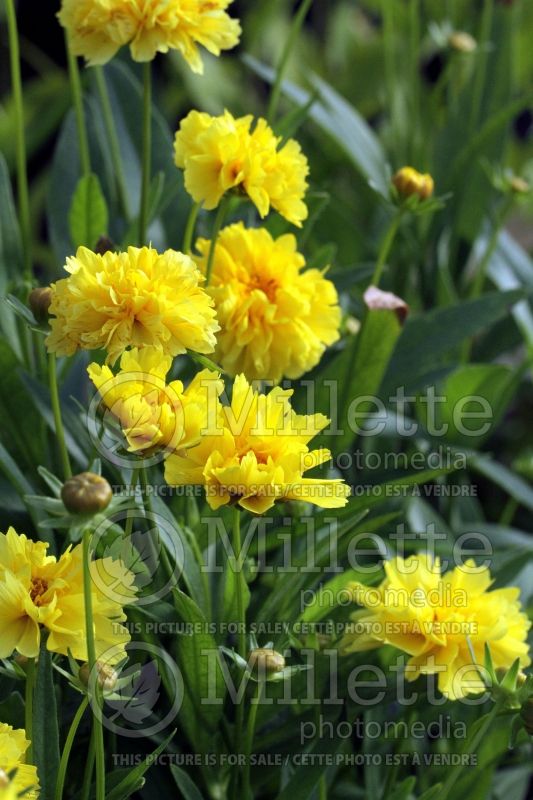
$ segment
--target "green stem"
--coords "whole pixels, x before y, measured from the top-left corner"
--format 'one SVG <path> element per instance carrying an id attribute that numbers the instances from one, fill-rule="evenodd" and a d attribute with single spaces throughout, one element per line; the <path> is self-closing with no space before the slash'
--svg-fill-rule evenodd
<path id="1" fill-rule="evenodd" d="M 89 743 L 89 749 L 87 755 L 80 800 L 89 800 L 90 792 L 92 784 L 92 777 L 94 768 L 95 752 L 95 730 L 93 726 Z"/>
<path id="2" fill-rule="evenodd" d="M 470 742 L 465 745 L 462 755 L 472 755 L 476 753 L 478 747 L 482 741 L 500 710 L 500 703 L 496 702 L 493 708 L 475 734 L 472 738 Z M 462 763 L 458 763 L 449 770 L 448 775 L 439 795 L 439 800 L 446 800 L 451 790 L 464 771 L 464 767 Z"/>
<path id="3" fill-rule="evenodd" d="M 257 712 L 262 699 L 265 681 L 259 679 L 257 686 L 256 697 L 250 702 L 250 710 L 248 718 L 246 735 L 244 753 L 245 760 L 243 774 L 243 795 L 246 800 L 251 795 L 250 778 L 250 763 L 256 724 Z"/>
<path id="4" fill-rule="evenodd" d="M 395 17 L 395 4 L 387 0 L 382 0 L 381 8 L 383 29 L 383 57 L 388 106 L 388 114 L 391 132 L 391 143 L 395 149 L 395 160 L 401 162 L 405 161 L 400 156 L 400 146 L 404 150 L 405 142 L 398 129 L 399 114 L 397 108 L 398 93 L 397 89 L 398 85 L 395 54 L 397 38 L 397 23 Z"/>
<path id="5" fill-rule="evenodd" d="M 471 108 L 470 121 L 470 131 L 474 131 L 478 125 L 485 84 L 489 54 L 488 45 L 493 23 L 494 9 L 494 0 L 484 0 L 480 31 L 478 39 L 478 43 L 482 51 L 478 57 L 478 61 L 477 70 L 474 79 Z"/>
<path id="6" fill-rule="evenodd" d="M 55 800 L 62 800 L 65 781 L 70 755 L 75 737 L 81 720 L 89 702 L 88 697 L 85 695 L 73 719 L 69 729 L 61 757 L 56 785 L 55 796 Z"/>
<path id="7" fill-rule="evenodd" d="M 114 117 L 111 104 L 104 71 L 102 67 L 99 66 L 94 68 L 96 83 L 103 115 L 104 126 L 105 126 L 115 173 L 120 204 L 126 221 L 130 220 L 127 188 L 120 146 Z"/>
<path id="8" fill-rule="evenodd" d="M 495 222 L 490 239 L 484 254 L 478 267 L 476 275 L 472 284 L 470 295 L 470 299 L 477 299 L 481 294 L 490 262 L 498 244 L 499 237 L 502 229 L 514 203 L 514 197 L 511 193 L 506 199 Z"/>
<path id="9" fill-rule="evenodd" d="M 209 285 L 211 279 L 215 256 L 217 240 L 225 218 L 229 203 L 229 197 L 225 196 L 221 201 L 214 221 L 208 255 L 206 270 L 206 280 L 205 287 Z"/>
<path id="10" fill-rule="evenodd" d="M 26 756 L 27 762 L 33 764 L 33 699 L 35 684 L 35 658 L 29 658 L 26 667 L 25 700 L 25 727 L 26 739 L 30 742 Z"/>
<path id="11" fill-rule="evenodd" d="M 90 563 L 90 548 L 91 532 L 90 528 L 86 528 L 83 534 L 83 583 L 86 637 L 89 669 L 92 679 L 95 703 L 100 703 L 98 677 L 94 672 L 96 663 L 96 657 L 92 603 Z M 96 800 L 105 800 L 105 758 L 102 721 L 93 713 L 93 727 L 95 742 L 96 770 Z"/>
<path id="12" fill-rule="evenodd" d="M 237 653 L 246 660 L 246 633 L 245 626 L 246 622 L 242 582 L 244 578 L 242 571 L 243 562 L 240 523 L 240 512 L 238 506 L 234 506 L 233 515 L 233 548 L 234 554 L 232 567 L 237 575 L 236 586 L 237 621 L 239 631 Z M 243 697 L 236 706 L 235 727 L 235 753 L 240 755 L 242 745 L 244 710 Z M 240 770 L 237 764 L 232 781 L 236 792 L 238 792 Z"/>
<path id="13" fill-rule="evenodd" d="M 126 520 L 124 536 L 127 538 L 131 537 L 133 527 L 134 513 L 133 515 L 134 508 L 128 508 L 127 513 Z M 133 491 L 134 495 L 133 499 L 135 502 L 135 490 L 139 481 L 139 474 L 140 468 L 134 468 L 132 472 L 131 483 L 131 487 Z"/>
<path id="14" fill-rule="evenodd" d="M 143 127 L 142 150 L 142 174 L 140 208 L 139 217 L 139 246 L 142 247 L 146 244 L 149 210 L 150 178 L 151 176 L 151 143 L 152 133 L 151 118 L 152 92 L 151 69 L 151 62 L 146 62 L 143 67 Z"/>
<path id="15" fill-rule="evenodd" d="M 187 254 L 191 252 L 197 218 L 201 207 L 201 203 L 194 203 L 189 214 L 185 230 L 183 242 L 183 253 Z"/>
<path id="16" fill-rule="evenodd" d="M 56 434 L 62 464 L 63 476 L 65 480 L 72 476 L 72 472 L 68 452 L 66 445 L 65 436 L 62 420 L 57 377 L 57 370 L 56 357 L 54 353 L 49 353 L 48 360 L 49 387 Z"/>
<path id="17" fill-rule="evenodd" d="M 70 84 L 75 113 L 78 140 L 81 171 L 83 177 L 87 177 L 91 172 L 90 153 L 89 149 L 85 115 L 83 103 L 83 97 L 79 70 L 77 58 L 72 52 L 69 45 L 68 38 L 66 38 L 66 47 Z"/>
<path id="18" fill-rule="evenodd" d="M 313 0 L 303 0 L 298 10 L 294 16 L 290 31 L 279 61 L 267 111 L 267 119 L 271 124 L 275 122 L 275 118 L 278 108 L 280 99 L 283 80 L 291 53 L 295 44 L 305 18 L 312 4 Z"/>
<path id="19" fill-rule="evenodd" d="M 27 171 L 23 96 L 20 63 L 20 48 L 14 0 L 6 0 L 8 34 L 9 40 L 11 75 L 12 89 L 15 111 L 16 132 L 15 136 L 19 214 L 24 260 L 24 277 L 31 284 L 32 278 L 32 265 L 29 194 Z"/>
<path id="20" fill-rule="evenodd" d="M 385 236 L 382 242 L 378 256 L 378 258 L 372 279 L 371 284 L 376 287 L 379 287 L 379 284 L 385 264 L 389 255 L 397 233 L 403 213 L 403 209 L 399 208 L 392 220 Z"/>

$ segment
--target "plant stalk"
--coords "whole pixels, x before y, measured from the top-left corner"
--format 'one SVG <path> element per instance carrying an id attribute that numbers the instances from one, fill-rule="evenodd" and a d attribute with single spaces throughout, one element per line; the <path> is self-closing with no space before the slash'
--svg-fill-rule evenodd
<path id="1" fill-rule="evenodd" d="M 9 44 L 12 88 L 15 112 L 16 138 L 16 161 L 19 216 L 23 249 L 24 269 L 24 278 L 30 284 L 33 276 L 32 265 L 29 191 L 28 182 L 23 96 L 20 62 L 20 47 L 14 0 L 6 0 L 6 9 Z"/>
<path id="2" fill-rule="evenodd" d="M 282 52 L 280 60 L 276 70 L 276 74 L 269 102 L 267 114 L 267 120 L 272 124 L 274 123 L 278 108 L 280 99 L 283 80 L 291 53 L 293 49 L 299 34 L 305 18 L 312 4 L 313 0 L 303 0 L 294 17 L 288 37 Z"/>
<path id="3" fill-rule="evenodd" d="M 130 220 L 128 197 L 124 168 L 117 131 L 104 71 L 103 67 L 98 66 L 94 68 L 97 89 L 102 110 L 104 124 L 108 140 L 115 173 L 118 194 L 120 205 L 126 221 Z"/>
<path id="4" fill-rule="evenodd" d="M 194 203 L 189 214 L 185 230 L 182 249 L 183 253 L 188 254 L 191 252 L 197 218 L 201 207 L 201 203 Z"/>
<path id="5" fill-rule="evenodd" d="M 62 464 L 63 478 L 66 480 L 72 476 L 72 472 L 65 438 L 65 434 L 62 420 L 57 377 L 57 365 L 55 353 L 48 353 L 48 362 L 49 387 L 56 434 Z"/>
<path id="6" fill-rule="evenodd" d="M 150 180 L 151 178 L 151 146 L 152 132 L 151 117 L 152 95 L 151 62 L 146 62 L 143 67 L 143 126 L 142 149 L 142 168 L 141 191 L 139 219 L 139 247 L 146 245 L 149 211 Z"/>
<path id="7" fill-rule="evenodd" d="M 30 743 L 26 755 L 27 762 L 33 764 L 33 700 L 35 684 L 35 658 L 29 658 L 26 667 L 25 700 L 25 734 Z"/>
<path id="8" fill-rule="evenodd" d="M 69 729 L 61 757 L 56 785 L 55 796 L 55 800 L 62 800 L 65 781 L 70 755 L 75 737 L 80 723 L 84 713 L 89 703 L 88 696 L 85 696 L 82 701 L 73 719 Z"/>
<path id="9" fill-rule="evenodd" d="M 91 532 L 90 528 L 86 528 L 83 534 L 83 580 L 85 621 L 88 661 L 90 673 L 93 677 L 94 697 L 96 703 L 100 704 L 98 677 L 94 672 L 96 665 L 96 652 L 95 648 L 91 585 L 90 562 L 90 546 Z M 96 778 L 96 800 L 105 800 L 105 757 L 102 722 L 93 712 L 93 728 L 95 744 Z"/>
<path id="10" fill-rule="evenodd" d="M 90 176 L 91 170 L 90 156 L 85 113 L 83 103 L 83 96 L 80 75 L 77 58 L 72 52 L 69 45 L 68 38 L 66 36 L 66 48 L 71 91 L 75 114 L 78 140 L 80 162 L 82 177 Z"/>
<path id="11" fill-rule="evenodd" d="M 217 242 L 220 231 L 224 222 L 229 203 L 229 199 L 227 195 L 221 201 L 214 221 L 208 255 L 206 270 L 206 278 L 205 287 L 209 285 L 211 279 L 215 256 Z"/>

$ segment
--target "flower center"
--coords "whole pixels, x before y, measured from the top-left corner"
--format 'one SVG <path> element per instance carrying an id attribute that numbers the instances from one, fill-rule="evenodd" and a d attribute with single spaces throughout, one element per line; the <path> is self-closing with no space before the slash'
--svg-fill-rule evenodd
<path id="1" fill-rule="evenodd" d="M 48 589 L 48 585 L 47 581 L 41 578 L 34 578 L 31 582 L 30 592 L 30 596 L 32 600 L 36 606 L 40 606 L 42 603 L 41 597 L 46 593 Z"/>
<path id="2" fill-rule="evenodd" d="M 249 285 L 250 291 L 261 290 L 268 298 L 271 303 L 275 303 L 277 291 L 279 287 L 278 282 L 273 278 L 266 278 L 256 274 L 251 274 L 249 281 Z"/>

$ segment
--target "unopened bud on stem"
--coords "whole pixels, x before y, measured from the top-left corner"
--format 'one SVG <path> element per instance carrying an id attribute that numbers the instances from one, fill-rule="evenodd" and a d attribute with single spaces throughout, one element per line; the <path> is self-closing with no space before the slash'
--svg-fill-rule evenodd
<path id="1" fill-rule="evenodd" d="M 65 481 L 61 491 L 61 497 L 65 506 L 70 513 L 94 514 L 104 510 L 109 504 L 113 496 L 111 487 L 106 479 L 94 473 L 83 472 Z"/>

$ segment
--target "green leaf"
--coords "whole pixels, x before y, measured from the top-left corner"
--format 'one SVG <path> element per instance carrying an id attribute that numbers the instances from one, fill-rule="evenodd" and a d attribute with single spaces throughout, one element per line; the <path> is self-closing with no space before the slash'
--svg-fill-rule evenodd
<path id="1" fill-rule="evenodd" d="M 33 751 L 35 763 L 37 767 L 41 788 L 40 797 L 44 800 L 53 800 L 60 758 L 59 746 L 58 715 L 56 705 L 56 698 L 53 679 L 52 657 L 43 641 L 36 667 L 36 679 L 33 712 Z"/>
<path id="2" fill-rule="evenodd" d="M 176 611 L 181 622 L 191 625 L 192 635 L 185 634 L 181 637 L 177 650 L 178 665 L 181 671 L 185 685 L 185 691 L 180 713 L 180 718 L 190 740 L 200 751 L 212 746 L 212 737 L 217 728 L 223 709 L 222 704 L 225 690 L 223 675 L 220 664 L 217 645 L 213 637 L 209 632 L 206 617 L 192 599 L 176 588 L 173 592 Z M 220 704 L 202 702 L 203 699 L 215 696 L 221 700 Z"/>
<path id="3" fill-rule="evenodd" d="M 511 401 L 520 380 L 520 374 L 503 365 L 481 364 L 470 364 L 459 367 L 447 376 L 438 390 L 438 395 L 444 399 L 434 405 L 434 418 L 432 422 L 437 430 L 446 429 L 445 437 L 452 443 L 478 446 L 490 436 Z M 418 402 L 417 407 L 422 423 L 427 427 L 430 402 Z M 468 414 L 476 415 L 469 419 Z"/>
<path id="4" fill-rule="evenodd" d="M 108 210 L 98 177 L 94 173 L 80 179 L 74 193 L 69 214 L 69 223 L 72 242 L 75 248 L 82 246 L 94 249 L 99 238 L 108 232 Z"/>
<path id="5" fill-rule="evenodd" d="M 163 751 L 176 733 L 175 729 L 150 755 L 146 756 L 144 760 L 130 771 L 128 775 L 110 792 L 106 793 L 106 800 L 127 800 L 132 794 L 140 789 L 144 784 L 144 775 L 157 758 Z"/>
<path id="6" fill-rule="evenodd" d="M 194 783 L 185 771 L 174 764 L 170 764 L 170 769 L 179 790 L 184 800 L 203 800 L 202 795 Z"/>
<path id="7" fill-rule="evenodd" d="M 489 293 L 478 299 L 443 308 L 439 308 L 424 314 L 408 318 L 385 376 L 381 392 L 383 397 L 391 395 L 401 384 L 408 391 L 415 391 L 428 384 L 438 369 L 450 370 L 450 352 L 457 348 L 464 340 L 479 333 L 506 315 L 515 304 L 524 298 L 524 292 L 517 290 L 512 291 Z"/>
<path id="8" fill-rule="evenodd" d="M 319 740 L 310 752 L 313 754 L 320 754 L 321 757 L 315 759 L 311 758 L 309 764 L 305 764 L 296 768 L 292 776 L 275 800 L 308 800 L 313 796 L 313 792 L 323 774 L 327 768 L 328 762 L 327 756 L 336 753 L 342 745 L 342 740 L 332 737 L 328 740 Z"/>
<path id="9" fill-rule="evenodd" d="M 378 392 L 393 352 L 402 329 L 401 323 L 395 311 L 383 309 L 367 310 L 360 332 L 338 360 L 333 362 L 329 371 L 339 377 L 340 401 L 340 414 L 339 427 L 344 430 L 344 435 L 335 438 L 335 449 L 341 451 L 354 436 L 348 417 L 348 411 L 353 402 L 357 399 L 357 424 L 361 429 L 368 414 L 376 408 L 371 400 L 361 402 L 362 397 L 374 398 Z"/>
<path id="10" fill-rule="evenodd" d="M 327 83 L 313 73 L 308 77 L 315 91 L 319 95 L 319 99 L 312 103 L 313 95 L 285 79 L 282 84 L 282 93 L 300 107 L 309 107 L 309 117 L 338 144 L 356 167 L 367 180 L 374 190 L 389 198 L 390 178 L 386 154 L 379 140 L 362 115 Z M 246 65 L 268 82 L 273 82 L 275 75 L 274 71 L 247 53 L 243 59 Z"/>

